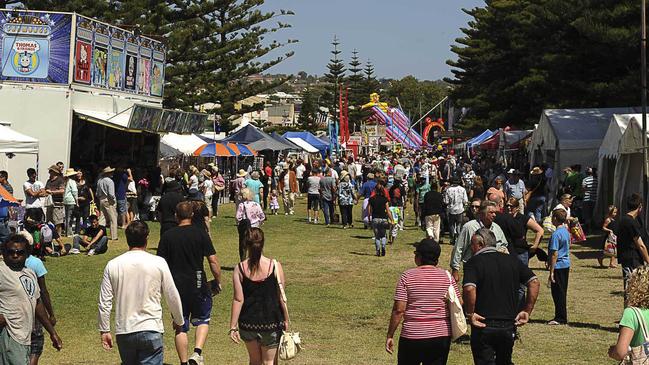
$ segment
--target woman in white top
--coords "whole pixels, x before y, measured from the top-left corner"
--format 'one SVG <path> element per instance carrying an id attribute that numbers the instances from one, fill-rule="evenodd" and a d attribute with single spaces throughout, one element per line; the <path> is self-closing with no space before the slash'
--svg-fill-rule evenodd
<path id="1" fill-rule="evenodd" d="M 65 209 L 65 236 L 72 236 L 72 229 L 73 213 L 75 208 L 79 206 L 78 197 L 78 189 L 76 179 L 77 172 L 74 169 L 68 168 L 64 175 L 66 181 L 65 186 L 63 197 L 63 202 Z"/>
<path id="2" fill-rule="evenodd" d="M 562 209 L 566 211 L 567 213 L 567 219 L 571 219 L 571 210 L 570 208 L 572 204 L 573 199 L 571 195 L 569 194 L 563 194 L 560 198 L 560 203 L 556 206 L 554 207 L 553 211 L 558 209 Z"/>

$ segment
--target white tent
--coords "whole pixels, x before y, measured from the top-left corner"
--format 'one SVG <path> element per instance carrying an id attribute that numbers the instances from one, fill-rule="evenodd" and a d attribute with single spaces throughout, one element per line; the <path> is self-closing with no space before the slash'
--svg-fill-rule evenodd
<path id="1" fill-rule="evenodd" d="M 613 188 L 614 194 L 613 203 L 620 208 L 621 213 L 626 212 L 625 200 L 627 196 L 633 193 L 642 193 L 643 169 L 643 160 L 642 145 L 643 143 L 641 115 L 637 115 L 632 117 L 620 141 L 618 160 L 615 169 L 615 176 Z"/>
<path id="2" fill-rule="evenodd" d="M 11 153 L 16 154 L 20 153 L 27 154 L 38 154 L 39 147 L 39 143 L 37 139 L 28 136 L 15 131 L 9 127 L 4 125 L 0 125 L 0 153 Z"/>
<path id="3" fill-rule="evenodd" d="M 602 109 L 549 109 L 543 110 L 538 127 L 533 133 L 529 148 L 531 165 L 546 163 L 553 168 L 554 174 L 549 186 L 552 199 L 556 194 L 562 169 L 568 166 L 579 164 L 584 167 L 597 165 L 599 150 L 608 128 L 610 121 L 614 114 L 630 114 L 638 112 L 639 108 L 606 108 Z"/>
<path id="4" fill-rule="evenodd" d="M 181 152 L 185 155 L 188 156 L 192 155 L 195 150 L 206 143 L 204 140 L 194 134 L 184 135 L 172 133 L 168 133 L 161 138 L 161 142 L 163 142 L 167 145 Z"/>

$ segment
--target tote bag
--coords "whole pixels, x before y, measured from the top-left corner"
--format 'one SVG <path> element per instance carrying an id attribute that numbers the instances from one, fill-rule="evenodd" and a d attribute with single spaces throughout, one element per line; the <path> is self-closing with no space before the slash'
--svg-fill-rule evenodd
<path id="1" fill-rule="evenodd" d="M 467 324 L 463 309 L 458 296 L 452 284 L 451 274 L 446 270 L 450 283 L 448 288 L 447 297 L 447 304 L 449 312 L 450 317 L 451 329 L 452 334 L 451 335 L 453 342 L 467 332 Z"/>

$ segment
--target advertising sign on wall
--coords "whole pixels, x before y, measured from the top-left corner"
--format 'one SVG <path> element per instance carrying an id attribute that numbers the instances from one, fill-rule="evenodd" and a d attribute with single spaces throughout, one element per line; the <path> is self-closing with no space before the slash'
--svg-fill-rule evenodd
<path id="1" fill-rule="evenodd" d="M 207 121 L 207 114 L 187 112 L 157 108 L 136 104 L 129 119 L 128 128 L 135 129 L 140 129 L 156 132 L 195 133 L 202 131 Z"/>
<path id="2" fill-rule="evenodd" d="M 75 56 L 74 81 L 79 83 L 90 84 L 91 78 L 91 69 L 92 53 L 91 44 L 80 40 L 76 42 Z"/>
<path id="3" fill-rule="evenodd" d="M 71 14 L 56 14 L 22 11 L 11 11 L 1 10 L 0 15 L 0 43 L 1 65 L 0 80 L 42 83 L 50 83 L 67 84 L 69 76 L 71 19 Z"/>

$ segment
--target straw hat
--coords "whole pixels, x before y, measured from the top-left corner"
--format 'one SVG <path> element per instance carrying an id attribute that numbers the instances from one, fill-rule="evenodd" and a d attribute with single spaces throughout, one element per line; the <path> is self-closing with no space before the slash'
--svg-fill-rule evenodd
<path id="1" fill-rule="evenodd" d="M 77 173 L 78 172 L 71 168 L 68 168 L 63 175 L 66 177 L 68 177 L 76 175 Z"/>
<path id="2" fill-rule="evenodd" d="M 247 173 L 245 170 L 241 169 L 240 169 L 237 175 L 239 177 L 244 177 L 248 174 Z"/>
<path id="3" fill-rule="evenodd" d="M 340 180 L 342 180 L 349 175 L 349 172 L 345 170 L 343 170 L 340 175 Z"/>
<path id="4" fill-rule="evenodd" d="M 103 174 L 110 173 L 115 171 L 115 169 L 110 167 L 111 166 L 108 166 L 104 168 L 101 172 Z"/>
<path id="5" fill-rule="evenodd" d="M 531 171 L 530 173 L 533 175 L 539 175 L 543 173 L 543 172 L 541 168 L 537 166 L 535 166 Z"/>

